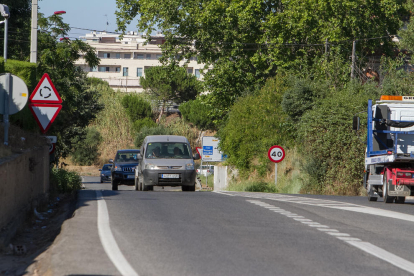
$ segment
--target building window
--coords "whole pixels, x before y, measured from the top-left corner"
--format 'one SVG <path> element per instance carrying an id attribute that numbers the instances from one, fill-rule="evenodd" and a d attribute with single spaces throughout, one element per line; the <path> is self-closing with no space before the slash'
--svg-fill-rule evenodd
<path id="1" fill-rule="evenodd" d="M 143 72 L 142 68 L 137 68 L 137 77 L 141 77 Z"/>
<path id="2" fill-rule="evenodd" d="M 137 54 L 136 57 L 136 59 L 144 59 L 144 55 L 142 54 Z"/>
<path id="3" fill-rule="evenodd" d="M 193 68 L 187 68 L 187 73 L 189 74 L 193 74 Z"/>
<path id="4" fill-rule="evenodd" d="M 96 65 L 95 67 L 91 67 L 90 70 L 92 72 L 97 72 L 98 71 L 98 67 Z"/>
<path id="5" fill-rule="evenodd" d="M 123 76 L 128 76 L 128 67 L 124 67 L 123 70 Z"/>
<path id="6" fill-rule="evenodd" d="M 151 54 L 146 54 L 146 59 L 151 59 Z"/>
<path id="7" fill-rule="evenodd" d="M 110 53 L 104 53 L 104 58 L 110 58 Z"/>
<path id="8" fill-rule="evenodd" d="M 131 59 L 131 54 L 124 54 L 124 59 Z"/>
<path id="9" fill-rule="evenodd" d="M 116 53 L 116 59 L 120 59 L 120 53 Z"/>
<path id="10" fill-rule="evenodd" d="M 195 74 L 196 78 L 200 78 L 200 70 L 199 69 L 195 69 Z"/>
<path id="11" fill-rule="evenodd" d="M 105 72 L 106 68 L 107 67 L 99 67 L 99 72 Z"/>
<path id="12" fill-rule="evenodd" d="M 120 67 L 116 67 L 115 70 L 116 72 L 120 72 L 121 67 L 120 69 Z"/>
<path id="13" fill-rule="evenodd" d="M 158 59 L 162 58 L 162 54 L 157 54 L 156 57 L 156 59 Z"/>

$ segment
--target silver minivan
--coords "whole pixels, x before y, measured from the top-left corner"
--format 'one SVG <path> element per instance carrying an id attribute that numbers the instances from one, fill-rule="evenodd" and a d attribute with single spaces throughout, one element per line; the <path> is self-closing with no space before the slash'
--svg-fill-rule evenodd
<path id="1" fill-rule="evenodd" d="M 166 135 L 155 135 L 145 137 L 138 156 L 139 164 L 135 170 L 135 190 L 144 191 L 153 190 L 153 186 L 181 186 L 183 191 L 195 191 L 196 172 L 194 162 L 194 160 L 201 159 L 198 153 L 193 156 L 189 141 L 184 136 Z"/>

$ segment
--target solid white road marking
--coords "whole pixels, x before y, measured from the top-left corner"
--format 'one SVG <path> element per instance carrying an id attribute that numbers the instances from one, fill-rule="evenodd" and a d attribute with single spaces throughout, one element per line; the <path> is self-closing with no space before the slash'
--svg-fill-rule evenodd
<path id="1" fill-rule="evenodd" d="M 110 228 L 109 220 L 109 216 L 106 203 L 102 195 L 101 191 L 96 190 L 96 194 L 98 203 L 98 224 L 97 222 L 99 236 L 102 244 L 106 253 L 112 262 L 118 270 L 123 276 L 138 276 L 137 272 L 131 266 L 122 253 L 114 237 Z"/>
<path id="2" fill-rule="evenodd" d="M 385 250 L 370 243 L 361 241 L 345 241 L 348 243 L 364 251 L 385 261 L 393 265 L 398 267 L 411 273 L 414 273 L 414 263 L 411 262 L 404 259 Z"/>
<path id="3" fill-rule="evenodd" d="M 249 202 L 272 211 L 279 213 L 311 227 L 315 227 L 318 230 L 323 232 L 347 243 L 365 252 L 383 260 L 399 268 L 414 274 L 414 263 L 411 262 L 389 252 L 368 242 L 364 242 L 357 238 L 352 237 L 346 233 L 342 233 L 335 229 L 330 229 L 327 225 L 322 225 L 309 219 L 303 218 L 298 218 L 295 216 L 289 216 L 293 213 L 281 209 L 282 213 L 271 209 L 272 205 L 256 200 L 246 200 Z M 263 199 L 269 199 L 268 197 Z"/>
<path id="4" fill-rule="evenodd" d="M 350 203 L 338 202 L 330 200 L 316 199 L 311 198 L 307 199 L 303 197 L 294 196 L 278 194 L 270 194 L 266 193 L 262 194 L 246 192 L 215 192 L 222 194 L 232 196 L 237 196 L 260 199 L 271 200 L 294 203 L 298 204 L 309 205 L 327 208 L 336 209 L 355 212 L 373 215 L 395 219 L 403 220 L 405 221 L 414 222 L 414 215 L 411 215 L 387 210 L 376 208 L 368 207 L 360 205 Z"/>

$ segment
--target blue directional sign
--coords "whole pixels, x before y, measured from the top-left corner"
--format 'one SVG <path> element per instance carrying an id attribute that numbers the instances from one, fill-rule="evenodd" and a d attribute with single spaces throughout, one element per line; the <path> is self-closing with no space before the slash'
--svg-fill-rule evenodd
<path id="1" fill-rule="evenodd" d="M 213 146 L 203 146 L 203 155 L 213 155 Z"/>

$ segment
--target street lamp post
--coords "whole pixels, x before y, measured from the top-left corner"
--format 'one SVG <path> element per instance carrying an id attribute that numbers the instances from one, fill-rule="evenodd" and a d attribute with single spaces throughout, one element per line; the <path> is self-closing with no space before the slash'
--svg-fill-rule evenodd
<path id="1" fill-rule="evenodd" d="M 10 73 L 6 73 L 6 76 L 5 85 L 3 88 L 5 92 L 4 95 L 4 111 L 3 115 L 4 129 L 4 145 L 8 146 L 8 139 L 9 117 L 9 99 L 10 89 L 11 75 Z M 7 5 L 1 4 L 0 5 L 0 11 L 1 15 L 6 19 L 2 22 L 0 22 L 5 24 L 4 39 L 4 62 L 8 61 L 7 60 L 7 48 L 8 26 L 8 19 L 10 16 L 9 10 Z"/>
<path id="2" fill-rule="evenodd" d="M 31 31 L 31 37 L 30 56 L 30 63 L 37 63 L 37 35 L 38 23 L 37 25 L 38 17 L 38 0 L 32 0 L 32 12 Z"/>

